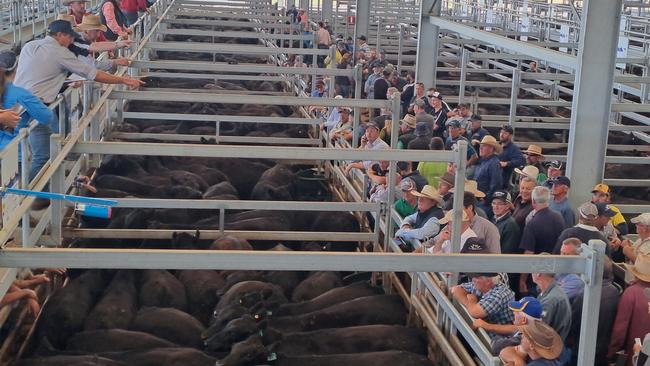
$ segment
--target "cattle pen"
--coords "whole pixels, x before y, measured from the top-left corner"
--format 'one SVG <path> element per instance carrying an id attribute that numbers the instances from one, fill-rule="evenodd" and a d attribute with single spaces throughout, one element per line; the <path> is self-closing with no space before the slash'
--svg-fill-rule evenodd
<path id="1" fill-rule="evenodd" d="M 459 143 L 453 151 L 397 150 L 399 124 L 392 123 L 390 149 L 373 151 L 357 149 L 363 109 L 389 110 L 393 121 L 401 120 L 399 91 L 386 100 L 361 99 L 362 73 L 360 66 L 351 69 L 319 68 L 317 59 L 336 56 L 336 50 L 306 47 L 315 36 L 283 32 L 293 27 L 270 0 L 157 0 L 133 27 L 134 45 L 122 54 L 131 61 L 129 67 L 121 67 L 116 73 L 145 79 L 150 83 L 139 90 L 127 90 L 122 86 L 101 86 L 89 81 L 60 95 L 51 108 L 60 108 L 60 133 L 50 136 L 50 160 L 32 182 L 21 179 L 30 171 L 28 138 L 33 127 L 23 130 L 0 154 L 1 186 L 66 194 L 86 194 L 78 184 L 79 176 L 97 177 L 99 168 L 112 156 L 134 157 L 260 160 L 310 167 L 333 195 L 330 200 L 164 198 L 102 197 L 117 201 L 113 209 L 174 210 L 215 212 L 213 228 L 95 228 L 78 225 L 74 201 L 54 201 L 34 219 L 32 213 L 33 197 L 3 197 L 0 262 L 0 294 L 5 294 L 21 268 L 301 271 L 371 272 L 372 282 L 381 285 L 386 293 L 400 294 L 408 310 L 408 325 L 426 330 L 429 359 L 440 365 L 500 365 L 503 361 L 491 353 L 488 333 L 471 328 L 471 315 L 448 293 L 460 273 L 576 273 L 585 282 L 578 365 L 594 365 L 598 316 L 606 244 L 597 240 L 583 244 L 580 256 L 460 254 L 462 200 L 453 201 L 452 254 L 429 255 L 405 254 L 393 235 L 402 218 L 391 204 L 367 201 L 367 176 L 355 172 L 347 175 L 343 168 L 350 161 L 389 161 L 389 171 L 395 171 L 397 162 L 446 162 L 456 164 L 455 190 L 464 191 L 467 143 Z M 515 32 L 517 37 L 532 37 L 536 58 L 553 66 L 554 73 L 522 72 L 531 56 L 519 40 L 508 38 L 508 22 L 521 15 L 505 8 L 501 14 L 475 4 L 446 0 L 397 1 L 381 0 L 362 2 L 323 0 L 304 4 L 313 19 L 331 19 L 335 32 L 347 35 L 368 34 L 369 44 L 387 49 L 387 57 L 400 71 L 431 67 L 436 85 L 447 90 L 447 101 L 468 103 L 473 111 L 481 109 L 486 128 L 506 124 L 537 137 L 552 129 L 562 141 L 531 141 L 554 152 L 546 158 L 570 162 L 579 185 L 595 177 L 633 196 L 650 187 L 650 176 L 622 176 L 649 164 L 648 85 L 648 44 L 643 44 L 645 55 L 616 59 L 642 71 L 643 76 L 617 74 L 612 78 L 617 99 L 611 103 L 612 118 L 603 129 L 586 126 L 585 119 L 610 105 L 611 94 L 596 108 L 598 93 L 580 88 L 580 92 L 595 99 L 572 109 L 586 118 L 566 114 L 576 102 L 580 83 L 590 84 L 581 74 L 577 55 L 550 49 L 559 27 L 542 5 L 531 6 L 534 30 Z M 225 235 L 256 242 L 328 242 L 331 247 L 351 242 L 361 243 L 354 252 L 133 249 L 110 247 L 67 247 L 74 240 L 98 241 L 125 240 L 170 240 L 180 234 L 194 234 L 199 230 L 201 239 L 217 239 Z M 361 231 L 315 230 L 232 228 L 229 217 L 250 210 L 271 212 L 351 213 L 359 222 Z M 351 108 L 353 137 L 350 143 L 329 139 L 312 107 Z M 333 91 L 337 77 L 348 77 L 356 82 L 355 98 L 310 97 L 318 79 L 325 78 Z M 242 125 L 259 125 L 305 129 L 296 135 L 238 135 L 225 132 Z M 284 106 L 290 116 L 229 113 L 229 106 L 245 103 L 260 106 Z M 230 81 L 268 82 L 283 86 L 280 90 L 233 90 L 204 87 Z M 568 34 L 575 42 L 564 41 L 561 47 L 577 50 L 581 23 L 567 7 L 557 7 L 554 15 L 568 17 Z M 7 341 L 18 357 L 30 355 L 34 330 L 20 336 L 15 328 Z M 124 126 L 152 121 L 182 124 L 184 129 L 133 131 Z M 624 214 L 648 212 L 647 196 L 617 205 Z M 489 33 L 459 22 L 492 24 L 500 14 L 504 31 Z M 286 67 L 289 54 L 312 60 L 310 66 Z M 396 198 L 396 176 L 387 177 L 387 203 Z M 606 143 L 608 130 L 626 134 L 624 143 Z M 538 107 L 551 112 L 541 118 L 521 113 Z M 601 154 L 605 161 L 584 168 L 591 154 Z M 218 105 L 218 112 L 185 108 L 196 105 Z M 629 16 L 625 31 L 631 34 L 638 19 Z M 487 96 L 483 88 L 506 91 L 499 96 Z M 222 42 L 229 39 L 254 41 L 242 44 Z M 582 128 L 584 135 L 570 134 L 570 128 Z M 168 103 L 174 109 L 172 113 L 158 109 Z M 190 126 L 204 127 L 201 133 L 190 132 Z M 624 173 L 610 174 L 616 165 Z"/>

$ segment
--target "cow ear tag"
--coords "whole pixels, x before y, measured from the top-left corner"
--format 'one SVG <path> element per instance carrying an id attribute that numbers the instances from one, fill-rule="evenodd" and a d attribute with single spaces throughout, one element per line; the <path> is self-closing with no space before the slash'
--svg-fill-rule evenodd
<path id="1" fill-rule="evenodd" d="M 267 361 L 276 361 L 277 359 L 277 354 L 275 352 L 271 353 L 267 358 Z"/>

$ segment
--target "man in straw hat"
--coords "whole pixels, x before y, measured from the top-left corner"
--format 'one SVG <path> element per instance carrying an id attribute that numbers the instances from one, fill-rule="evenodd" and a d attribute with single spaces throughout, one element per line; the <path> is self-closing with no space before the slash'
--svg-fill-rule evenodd
<path id="1" fill-rule="evenodd" d="M 502 180 L 504 189 L 509 189 L 508 185 L 509 185 L 514 169 L 515 168 L 525 165 L 525 158 L 520 148 L 513 143 L 514 128 L 508 124 L 504 124 L 501 129 L 499 136 L 499 139 L 502 146 L 502 153 L 499 154 L 500 165 L 503 169 L 503 178 Z"/>
<path id="2" fill-rule="evenodd" d="M 526 164 L 529 165 L 534 166 L 538 169 L 539 175 L 538 173 L 537 180 L 540 185 L 548 179 L 547 175 L 545 174 L 544 157 L 542 153 L 542 148 L 537 145 L 532 144 L 523 152 L 526 158 Z"/>
<path id="3" fill-rule="evenodd" d="M 472 178 L 477 181 L 478 189 L 486 194 L 486 203 L 488 204 L 483 207 L 490 218 L 492 215 L 491 207 L 487 206 L 491 203 L 493 193 L 503 187 L 502 181 L 503 177 L 498 155 L 502 152 L 502 147 L 493 136 L 487 134 L 480 142 L 480 147 L 479 151 L 480 159 Z M 475 139 L 473 143 L 477 141 Z"/>
<path id="4" fill-rule="evenodd" d="M 522 176 L 523 177 L 529 177 L 533 179 L 537 182 L 538 182 L 538 178 L 540 174 L 540 172 L 538 168 L 532 165 L 528 165 L 521 169 L 519 168 L 514 168 L 514 172 L 520 176 L 520 178 L 515 180 L 516 181 L 520 181 Z"/>
<path id="5" fill-rule="evenodd" d="M 626 239 L 621 242 L 623 253 L 629 261 L 634 261 L 639 254 L 650 255 L 650 213 L 643 213 L 631 219 L 631 222 L 636 225 L 636 231 L 639 236 L 638 240 L 633 243 Z"/>
<path id="6" fill-rule="evenodd" d="M 635 342 L 635 338 L 643 339 L 646 334 L 650 332 L 650 314 L 648 310 L 648 300 L 644 293 L 645 289 L 650 288 L 650 255 L 639 254 L 636 258 L 634 265 L 626 265 L 627 269 L 634 275 L 637 281 L 633 283 L 625 289 L 618 306 L 617 312 L 612 331 L 612 334 L 608 352 L 608 359 L 612 362 L 615 360 L 617 352 L 624 350 L 628 356 L 627 365 L 632 365 L 633 346 Z"/>
<path id="7" fill-rule="evenodd" d="M 423 243 L 429 253 L 451 253 L 452 249 L 451 244 L 451 224 L 453 221 L 453 211 L 448 211 L 443 218 L 439 220 L 439 225 L 446 225 L 435 238 Z M 486 254 L 488 252 L 484 242 L 478 238 L 475 232 L 470 228 L 469 219 L 466 213 L 463 211 L 461 216 L 462 220 L 461 227 L 461 253 L 465 253 L 472 252 L 477 253 L 478 251 L 469 248 L 481 247 Z M 420 248 L 419 253 L 423 250 Z"/>
<path id="8" fill-rule="evenodd" d="M 560 359 L 564 346 L 562 341 L 558 334 L 551 327 L 540 320 L 534 320 L 524 325 L 519 328 L 522 335 L 521 344 L 515 349 L 509 347 L 502 350 L 500 356 L 507 365 L 522 365 L 547 366 L 559 366 L 563 365 Z"/>
<path id="9" fill-rule="evenodd" d="M 94 56 L 93 52 L 113 51 L 119 48 L 124 48 L 131 45 L 133 41 L 127 40 L 120 40 L 112 42 L 98 42 L 100 35 L 106 31 L 106 26 L 102 25 L 99 17 L 95 15 L 87 15 L 83 17 L 82 23 L 78 24 L 74 29 L 82 35 L 82 41 L 76 40 L 74 45 L 89 52 L 86 56 L 81 58 L 83 60 L 94 66 L 99 70 L 105 71 L 109 71 L 118 66 L 129 66 L 129 61 L 125 58 L 110 59 L 98 61 Z"/>
<path id="10" fill-rule="evenodd" d="M 406 240 L 416 239 L 421 240 L 437 235 L 440 229 L 439 220 L 444 217 L 443 211 L 440 207 L 443 202 L 442 198 L 434 187 L 427 185 L 420 192 L 412 191 L 412 194 L 418 198 L 418 208 L 417 212 L 404 218 L 399 230 L 395 233 L 395 237 L 399 237 Z"/>

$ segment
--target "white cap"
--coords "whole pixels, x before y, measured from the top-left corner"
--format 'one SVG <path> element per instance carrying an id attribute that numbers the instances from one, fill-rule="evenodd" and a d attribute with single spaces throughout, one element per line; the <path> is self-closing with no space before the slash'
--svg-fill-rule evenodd
<path id="1" fill-rule="evenodd" d="M 647 226 L 650 226 L 650 213 L 644 213 L 640 215 L 631 219 L 631 222 L 635 224 L 639 224 Z"/>

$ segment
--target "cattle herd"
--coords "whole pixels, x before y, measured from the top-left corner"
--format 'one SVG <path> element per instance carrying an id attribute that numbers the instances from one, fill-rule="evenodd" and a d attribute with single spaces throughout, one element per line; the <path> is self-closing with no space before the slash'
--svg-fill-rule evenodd
<path id="1" fill-rule="evenodd" d="M 321 365 L 392 366 L 429 365 L 427 341 L 423 330 L 406 326 L 407 309 L 399 296 L 388 294 L 349 273 L 331 272 L 179 270 L 71 270 L 67 285 L 52 293 L 36 324 L 31 352 L 14 364 L 22 366 L 37 365 L 193 365 Z M 97 192 L 84 192 L 91 196 L 113 198 L 125 197 L 228 200 L 326 201 L 332 199 L 325 179 L 301 179 L 314 168 L 310 164 L 282 163 L 266 159 L 202 158 L 110 155 L 104 157 L 92 180 Z M 201 230 L 216 230 L 223 220 L 225 230 L 314 231 L 360 232 L 360 224 L 350 212 L 232 210 L 222 219 L 218 209 L 193 210 L 179 207 L 152 209 L 116 208 L 112 220 L 83 219 L 80 225 L 85 228 L 130 229 L 184 229 L 170 240 L 138 239 L 75 239 L 70 247 L 167 249 L 356 251 L 358 242 L 297 242 L 248 241 L 226 235 L 214 240 L 201 238 Z M 286 117 L 302 117 L 295 109 L 287 106 L 263 106 L 256 104 L 254 94 L 284 91 L 282 83 L 263 81 L 216 81 L 207 79 L 147 78 L 147 87 L 237 91 L 242 93 L 242 104 L 131 101 L 125 107 L 128 111 L 141 112 Z M 129 119 L 114 128 L 114 132 L 194 135 L 215 135 L 217 126 L 212 122 Z M 282 137 L 307 138 L 309 125 L 225 122 L 220 125 L 219 134 L 226 136 Z M 267 59 L 238 55 L 187 54 L 160 50 L 155 56 L 161 59 L 186 59 L 236 63 L 266 63 Z M 194 42 L 251 43 L 250 39 L 186 37 L 168 35 L 166 40 Z"/>

